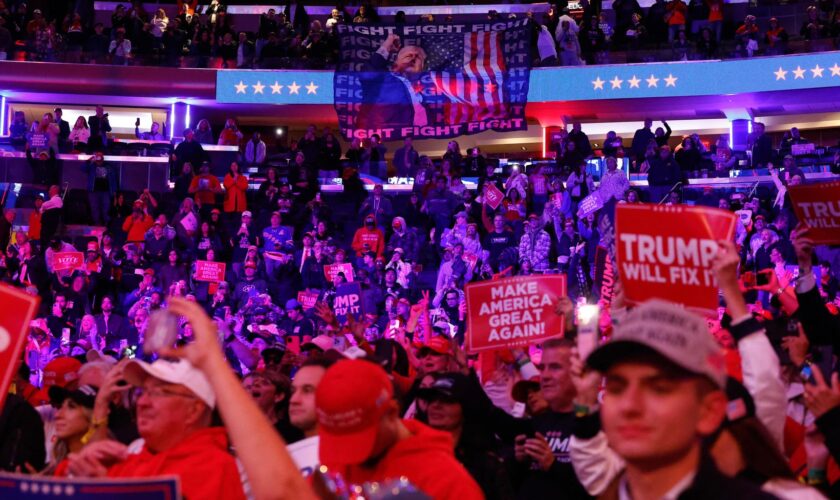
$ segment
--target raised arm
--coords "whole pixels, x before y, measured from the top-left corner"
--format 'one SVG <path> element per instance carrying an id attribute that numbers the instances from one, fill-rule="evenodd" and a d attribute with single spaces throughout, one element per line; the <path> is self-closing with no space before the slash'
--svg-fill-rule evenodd
<path id="1" fill-rule="evenodd" d="M 219 344 L 216 324 L 207 315 L 199 305 L 179 298 L 171 298 L 169 304 L 171 312 L 185 317 L 193 327 L 195 341 L 186 347 L 166 350 L 162 355 L 187 359 L 204 373 L 213 387 L 217 397 L 217 406 L 222 416 L 231 439 L 251 484 L 254 497 L 264 499 L 297 498 L 314 499 L 315 495 L 298 470 L 287 450 L 284 442 L 266 417 L 243 388 L 227 363 Z"/>

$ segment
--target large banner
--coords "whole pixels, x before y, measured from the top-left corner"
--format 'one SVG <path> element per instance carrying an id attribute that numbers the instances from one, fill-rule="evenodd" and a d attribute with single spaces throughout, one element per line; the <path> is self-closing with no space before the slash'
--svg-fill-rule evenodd
<path id="1" fill-rule="evenodd" d="M 712 270 L 712 262 L 718 252 L 719 240 L 732 240 L 738 219 L 733 213 L 715 208 L 687 206 L 663 206 L 647 204 L 621 204 L 616 207 L 616 240 L 617 262 L 626 300 L 632 305 L 656 298 L 678 303 L 695 310 L 706 312 L 715 311 L 718 305 L 718 286 Z"/>
<path id="2" fill-rule="evenodd" d="M 562 337 L 564 330 L 564 317 L 554 312 L 554 305 L 558 298 L 567 294 L 566 275 L 546 275 L 540 276 L 516 277 L 468 284 L 465 290 L 468 315 L 467 338 L 467 351 L 472 352 L 505 348 L 523 347 L 557 337 Z"/>
<path id="3" fill-rule="evenodd" d="M 0 285 L 0 301 L 3 305 L 3 312 L 0 316 L 0 366 L 2 370 L 0 374 L 0 409 L 2 409 L 5 398 L 12 380 L 17 371 L 21 353 L 26 342 L 29 325 L 37 310 L 40 299 L 36 296 L 29 295 L 18 289 L 5 285 Z"/>
<path id="4" fill-rule="evenodd" d="M 498 131 L 522 130 L 527 128 L 524 111 L 527 100 L 531 58 L 530 52 L 532 23 L 524 18 L 490 23 L 392 25 L 336 24 L 340 39 L 341 59 L 334 76 L 334 103 L 341 131 L 347 140 L 368 138 L 377 133 L 384 140 L 407 138 L 445 138 L 491 130 Z"/>
<path id="5" fill-rule="evenodd" d="M 789 192 L 794 210 L 799 220 L 810 228 L 807 236 L 817 244 L 833 244 L 840 243 L 840 182 L 834 181 L 825 183 L 794 186 L 789 187 Z"/>
<path id="6" fill-rule="evenodd" d="M 97 479 L 61 478 L 4 473 L 0 475 L 0 498 L 7 500 L 32 500 L 69 498 L 76 500 L 104 500 L 117 498 L 127 500 L 177 500 L 181 498 L 179 478 L 173 476 L 138 479 Z"/>

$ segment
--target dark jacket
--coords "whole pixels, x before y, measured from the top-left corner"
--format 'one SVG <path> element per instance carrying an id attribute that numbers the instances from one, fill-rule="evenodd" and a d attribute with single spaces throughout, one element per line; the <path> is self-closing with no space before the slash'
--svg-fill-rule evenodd
<path id="1" fill-rule="evenodd" d="M 726 477 L 715 466 L 711 458 L 704 456 L 701 462 L 696 475 L 691 485 L 678 496 L 678 500 L 703 500 L 707 499 L 728 500 L 746 500 L 775 499 L 776 497 L 768 493 L 763 492 L 757 485 L 738 479 Z M 598 498 L 603 499 L 619 499 L 619 486 L 622 476 L 618 476 Z"/>
<path id="2" fill-rule="evenodd" d="M 414 125 L 414 109 L 410 92 L 403 81 L 390 72 L 388 68 L 388 61 L 381 55 L 374 52 L 367 67 L 358 75 L 362 83 L 362 96 L 359 112 L 357 116 L 357 128 L 397 128 Z"/>
<path id="3" fill-rule="evenodd" d="M 37 411 L 21 397 L 15 394 L 8 394 L 0 415 L 0 470 L 13 472 L 17 469 L 26 470 L 26 463 L 37 470 L 41 470 L 45 463 L 45 439 L 43 423 Z"/>
<path id="4" fill-rule="evenodd" d="M 104 161 L 103 164 L 99 167 L 107 169 L 107 176 L 109 192 L 112 197 L 118 189 L 118 180 L 116 167 Z M 82 165 L 82 169 L 88 174 L 88 192 L 94 192 L 95 181 L 97 176 L 97 167 L 91 159 L 90 159 Z"/>
<path id="5" fill-rule="evenodd" d="M 657 156 L 650 163 L 650 169 L 648 175 L 648 182 L 650 186 L 665 186 L 669 187 L 679 182 L 682 178 L 680 167 L 676 162 L 673 157 L 669 157 L 666 161 Z"/>
<path id="6" fill-rule="evenodd" d="M 101 335 L 105 337 L 107 348 L 112 349 L 118 348 L 120 340 L 129 340 L 129 325 L 127 321 L 123 316 L 113 313 L 111 313 L 106 327 L 105 319 L 103 314 L 99 314 L 95 316 L 95 320 L 97 328 L 97 332 Z"/>

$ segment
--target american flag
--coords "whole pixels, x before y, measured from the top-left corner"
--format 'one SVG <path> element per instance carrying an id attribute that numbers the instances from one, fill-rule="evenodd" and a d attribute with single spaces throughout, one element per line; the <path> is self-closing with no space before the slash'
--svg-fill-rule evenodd
<path id="1" fill-rule="evenodd" d="M 434 69 L 431 73 L 436 89 L 448 98 L 444 106 L 444 115 L 446 123 L 451 124 L 508 117 L 508 105 L 505 96 L 505 58 L 501 42 L 504 32 L 478 32 L 460 35 L 434 36 L 424 45 L 427 52 L 429 67 Z"/>

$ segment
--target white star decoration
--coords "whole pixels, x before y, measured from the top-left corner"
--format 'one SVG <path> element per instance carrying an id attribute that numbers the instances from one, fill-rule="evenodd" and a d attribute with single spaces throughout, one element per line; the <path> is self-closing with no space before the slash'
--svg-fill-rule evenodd
<path id="1" fill-rule="evenodd" d="M 840 64 L 834 63 L 832 67 L 824 68 L 817 63 L 813 68 L 807 69 L 797 65 L 796 69 L 786 70 L 779 66 L 779 69 L 773 72 L 776 77 L 776 81 L 785 80 L 788 73 L 793 73 L 793 80 L 808 80 L 807 73 L 811 71 L 811 79 L 824 78 L 826 70 L 831 71 L 831 77 L 840 76 Z"/>
<path id="2" fill-rule="evenodd" d="M 271 94 L 278 95 L 283 95 L 283 89 L 286 88 L 289 95 L 301 95 L 301 89 L 306 89 L 306 95 L 318 95 L 318 89 L 321 87 L 311 80 L 308 85 L 302 85 L 294 81 L 287 85 L 280 84 L 276 79 L 272 84 L 263 84 L 261 80 L 257 80 L 254 84 L 247 84 L 242 81 L 234 85 L 236 94 L 266 95 L 266 88 L 271 89 Z"/>
<path id="3" fill-rule="evenodd" d="M 805 69 L 798 65 L 795 69 L 787 70 L 784 69 L 780 66 L 777 70 L 772 72 L 775 76 L 775 81 L 786 80 L 787 73 L 793 73 L 794 77 L 794 80 L 800 79 L 805 80 L 807 79 L 807 71 L 811 73 L 811 79 L 823 78 L 825 70 L 829 70 L 831 73 L 830 77 L 840 77 L 840 64 L 835 62 L 832 67 L 823 67 L 817 64 L 814 67 L 809 69 Z"/>
<path id="4" fill-rule="evenodd" d="M 593 91 L 601 90 L 605 90 L 605 84 L 610 83 L 609 90 L 637 89 L 641 89 L 641 82 L 647 82 L 647 88 L 658 88 L 658 82 L 664 79 L 666 87 L 675 87 L 679 78 L 669 73 L 667 77 L 659 78 L 652 74 L 647 78 L 643 79 L 639 78 L 635 74 L 630 78 L 625 80 L 620 78 L 618 75 L 614 75 L 612 79 L 608 80 L 603 80 L 599 75 L 591 82 L 593 86 Z M 628 84 L 628 87 L 623 87 L 624 82 Z"/>

